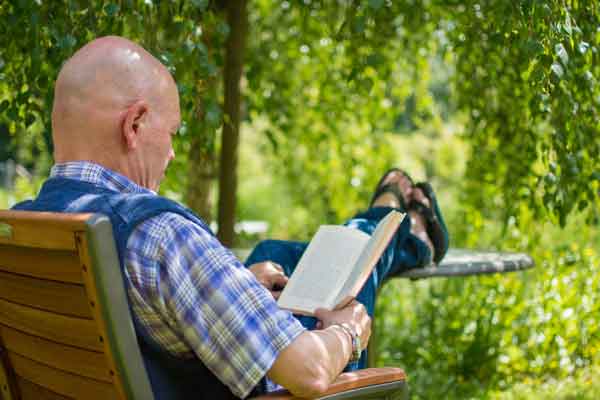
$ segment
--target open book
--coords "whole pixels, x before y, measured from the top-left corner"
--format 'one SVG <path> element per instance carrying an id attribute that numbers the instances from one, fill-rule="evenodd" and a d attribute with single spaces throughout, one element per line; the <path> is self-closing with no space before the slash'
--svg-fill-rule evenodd
<path id="1" fill-rule="evenodd" d="M 393 210 L 381 220 L 371 236 L 357 229 L 342 226 L 322 225 L 312 239 L 278 300 L 278 306 L 298 314 L 313 315 L 316 308 L 334 309 L 342 307 L 350 302 L 357 295 L 405 216 L 405 214 Z"/>

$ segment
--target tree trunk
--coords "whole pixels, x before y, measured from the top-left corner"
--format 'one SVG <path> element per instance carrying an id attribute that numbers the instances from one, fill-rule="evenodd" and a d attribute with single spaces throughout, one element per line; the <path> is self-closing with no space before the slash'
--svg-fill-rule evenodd
<path id="1" fill-rule="evenodd" d="M 189 167 L 187 188 L 186 193 L 186 204 L 193 210 L 207 223 L 211 222 L 213 218 L 212 212 L 211 193 L 212 184 L 216 178 L 215 169 L 216 159 L 214 149 L 206 147 L 198 133 L 196 133 L 191 142 L 188 158 Z"/>
<path id="2" fill-rule="evenodd" d="M 213 184 L 217 178 L 217 156 L 215 147 L 217 126 L 207 124 L 205 117 L 207 106 L 206 98 L 218 99 L 219 87 L 219 81 L 214 78 L 208 78 L 195 70 L 195 79 L 196 85 L 201 85 L 196 88 L 198 95 L 194 107 L 194 119 L 190 122 L 189 129 L 192 136 L 188 153 L 188 177 L 185 197 L 187 205 L 199 215 L 208 225 L 214 220 L 212 198 Z M 213 58 L 213 45 L 212 32 L 207 30 L 204 34 L 202 39 L 207 49 L 209 58 Z"/>
<path id="3" fill-rule="evenodd" d="M 222 135 L 220 166 L 218 225 L 219 225 L 218 236 L 221 242 L 227 246 L 232 246 L 234 242 L 234 231 L 237 183 L 237 170 L 239 135 L 241 112 L 240 108 L 241 102 L 241 96 L 240 85 L 242 73 L 247 27 L 247 18 L 246 0 L 229 0 L 227 4 L 227 21 L 230 28 L 230 32 L 226 44 L 226 51 L 224 69 L 224 109 L 225 117 Z"/>

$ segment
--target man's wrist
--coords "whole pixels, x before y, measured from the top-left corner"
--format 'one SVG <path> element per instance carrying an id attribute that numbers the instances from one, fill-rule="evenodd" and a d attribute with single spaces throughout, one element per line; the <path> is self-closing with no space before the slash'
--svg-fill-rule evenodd
<path id="1" fill-rule="evenodd" d="M 343 331 L 345 331 L 351 340 L 351 356 L 349 362 L 357 362 L 360 358 L 362 349 L 359 335 L 356 332 L 352 327 L 347 324 L 340 323 L 342 324 L 335 324 L 335 326 L 339 326 Z"/>

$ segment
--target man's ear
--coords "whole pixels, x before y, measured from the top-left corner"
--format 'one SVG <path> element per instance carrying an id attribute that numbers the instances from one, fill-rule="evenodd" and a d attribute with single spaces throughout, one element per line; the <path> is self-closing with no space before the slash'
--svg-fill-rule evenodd
<path id="1" fill-rule="evenodd" d="M 144 100 L 138 100 L 127 109 L 122 126 L 122 132 L 123 138 L 128 149 L 132 150 L 136 148 L 139 137 L 140 129 L 141 126 L 147 118 L 148 106 Z"/>

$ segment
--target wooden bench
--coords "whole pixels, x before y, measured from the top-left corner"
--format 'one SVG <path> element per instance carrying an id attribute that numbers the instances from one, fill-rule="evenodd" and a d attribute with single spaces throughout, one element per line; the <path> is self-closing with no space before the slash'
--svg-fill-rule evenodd
<path id="1" fill-rule="evenodd" d="M 107 217 L 96 214 L 66 214 L 0 211 L 0 400 L 127 399 L 150 400 L 154 398 L 136 338 L 119 265 L 110 223 Z M 406 375 L 399 368 L 376 368 L 341 375 L 322 399 L 371 398 L 404 399 L 407 395 Z M 294 398 L 288 392 L 281 392 L 262 396 L 256 399 L 287 400 Z"/>

